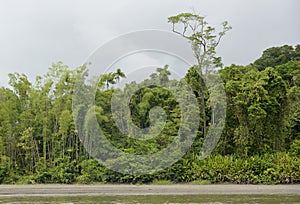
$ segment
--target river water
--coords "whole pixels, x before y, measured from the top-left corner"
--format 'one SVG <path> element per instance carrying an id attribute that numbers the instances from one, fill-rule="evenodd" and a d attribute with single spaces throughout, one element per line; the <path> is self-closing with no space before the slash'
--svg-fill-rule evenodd
<path id="1" fill-rule="evenodd" d="M 49 203 L 70 204 L 90 204 L 94 203 L 113 204 L 145 203 L 152 204 L 164 203 L 169 204 L 181 204 L 185 203 L 194 204 L 240 204 L 242 203 L 249 204 L 300 204 L 300 195 L 144 195 L 132 196 L 134 195 L 126 196 L 73 196 L 45 196 L 39 197 L 35 196 L 31 197 L 0 197 L 0 203 L 12 204 L 23 203 L 30 204 L 28 203 L 43 204 Z"/>

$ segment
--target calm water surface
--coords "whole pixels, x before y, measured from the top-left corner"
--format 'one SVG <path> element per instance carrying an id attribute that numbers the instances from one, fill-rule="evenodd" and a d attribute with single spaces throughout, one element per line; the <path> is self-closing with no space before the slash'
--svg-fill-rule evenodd
<path id="1" fill-rule="evenodd" d="M 85 204 L 98 203 L 109 204 L 146 203 L 152 204 L 163 203 L 169 204 L 174 203 L 208 204 L 238 204 L 242 203 L 253 204 L 296 204 L 300 204 L 300 195 L 140 195 L 138 196 L 72 196 L 64 197 L 60 196 L 56 197 L 50 196 L 52 197 L 4 197 L 0 198 L 0 203 L 14 204 L 21 203 L 27 203 L 44 204 L 49 203 L 72 204 Z"/>

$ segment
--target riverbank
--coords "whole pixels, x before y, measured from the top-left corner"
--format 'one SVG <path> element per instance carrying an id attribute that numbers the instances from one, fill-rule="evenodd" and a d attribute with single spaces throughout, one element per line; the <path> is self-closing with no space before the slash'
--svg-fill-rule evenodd
<path id="1" fill-rule="evenodd" d="M 230 185 L 232 184 L 224 185 L 190 185 L 186 184 L 168 185 L 113 185 L 110 184 L 106 185 L 0 185 L 0 197 L 7 196 L 71 196 L 94 195 L 176 195 L 182 195 L 221 194 L 225 195 L 242 194 L 257 195 L 261 194 L 278 195 L 300 195 L 300 185 Z"/>

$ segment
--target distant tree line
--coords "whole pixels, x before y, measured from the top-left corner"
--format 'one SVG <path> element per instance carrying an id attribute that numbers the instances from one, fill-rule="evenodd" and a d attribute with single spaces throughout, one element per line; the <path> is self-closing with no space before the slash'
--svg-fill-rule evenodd
<path id="1" fill-rule="evenodd" d="M 183 158 L 167 169 L 150 175 L 138 176 L 120 174 L 107 169 L 92 158 L 87 153 L 81 143 L 72 116 L 72 101 L 74 84 L 78 78 L 84 78 L 88 76 L 88 70 L 86 64 L 72 70 L 61 62 L 52 65 L 46 75 L 37 77 L 35 83 L 31 83 L 25 74 L 14 73 L 9 75 L 9 88 L 4 87 L 0 88 L 0 183 L 66 183 L 115 182 L 150 183 L 157 180 L 169 180 L 175 182 L 187 182 L 200 179 L 213 182 L 258 183 L 274 182 L 281 183 L 292 183 L 300 181 L 300 99 L 300 44 L 295 47 L 285 46 L 270 48 L 264 51 L 262 56 L 253 63 L 246 66 L 232 65 L 218 71 L 223 80 L 227 98 L 227 106 L 226 125 L 219 143 L 211 156 L 204 160 L 199 160 L 197 156 L 200 151 L 204 138 L 203 131 L 203 122 L 199 125 L 197 137 L 192 147 Z M 134 139 L 122 133 L 114 122 L 111 112 L 111 98 L 113 93 L 120 90 L 112 85 L 118 83 L 125 74 L 119 69 L 115 72 L 102 75 L 97 88 L 94 108 L 98 122 L 106 136 L 113 145 L 125 152 L 137 154 L 147 154 L 154 153 L 166 147 L 176 137 L 180 124 L 180 107 L 173 95 L 167 90 L 159 87 L 167 84 L 180 83 L 180 80 L 170 80 L 168 66 L 160 68 L 147 79 L 140 83 L 127 84 L 123 91 L 135 88 L 140 89 L 133 96 L 129 103 L 132 120 L 137 127 L 144 128 L 149 126 L 149 110 L 155 106 L 160 106 L 165 110 L 168 119 L 160 135 L 145 142 L 140 140 Z M 194 90 L 201 91 L 198 72 L 192 66 L 184 78 Z M 207 127 L 210 128 L 211 112 L 208 91 L 204 89 Z M 146 86 L 154 81 L 159 82 L 158 86 Z M 198 97 L 199 108 L 201 106 L 201 93 Z"/>

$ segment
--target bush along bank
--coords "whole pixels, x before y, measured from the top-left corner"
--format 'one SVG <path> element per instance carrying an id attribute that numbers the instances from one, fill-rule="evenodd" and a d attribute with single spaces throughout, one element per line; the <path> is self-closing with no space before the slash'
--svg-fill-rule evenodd
<path id="1" fill-rule="evenodd" d="M 80 183 L 80 184 L 103 183 L 160 184 L 186 183 L 199 184 L 219 184 L 223 183 L 242 184 L 293 184 L 300 183 L 300 160 L 298 156 L 292 156 L 286 153 L 277 153 L 273 154 L 266 154 L 259 156 L 252 156 L 245 158 L 241 158 L 233 155 L 225 156 L 217 155 L 209 157 L 201 161 L 195 156 L 186 156 L 165 170 L 148 175 L 126 175 L 112 171 L 102 166 L 95 160 L 91 159 L 83 161 L 77 165 L 71 162 L 67 166 L 65 162 L 57 166 L 44 169 L 41 167 L 38 172 L 30 174 L 23 175 L 19 172 L 6 170 L 3 166 L 0 169 L 0 179 L 1 183 L 10 184 L 16 184 L 54 183 L 69 184 Z M 194 157 L 194 161 L 190 159 Z"/>

